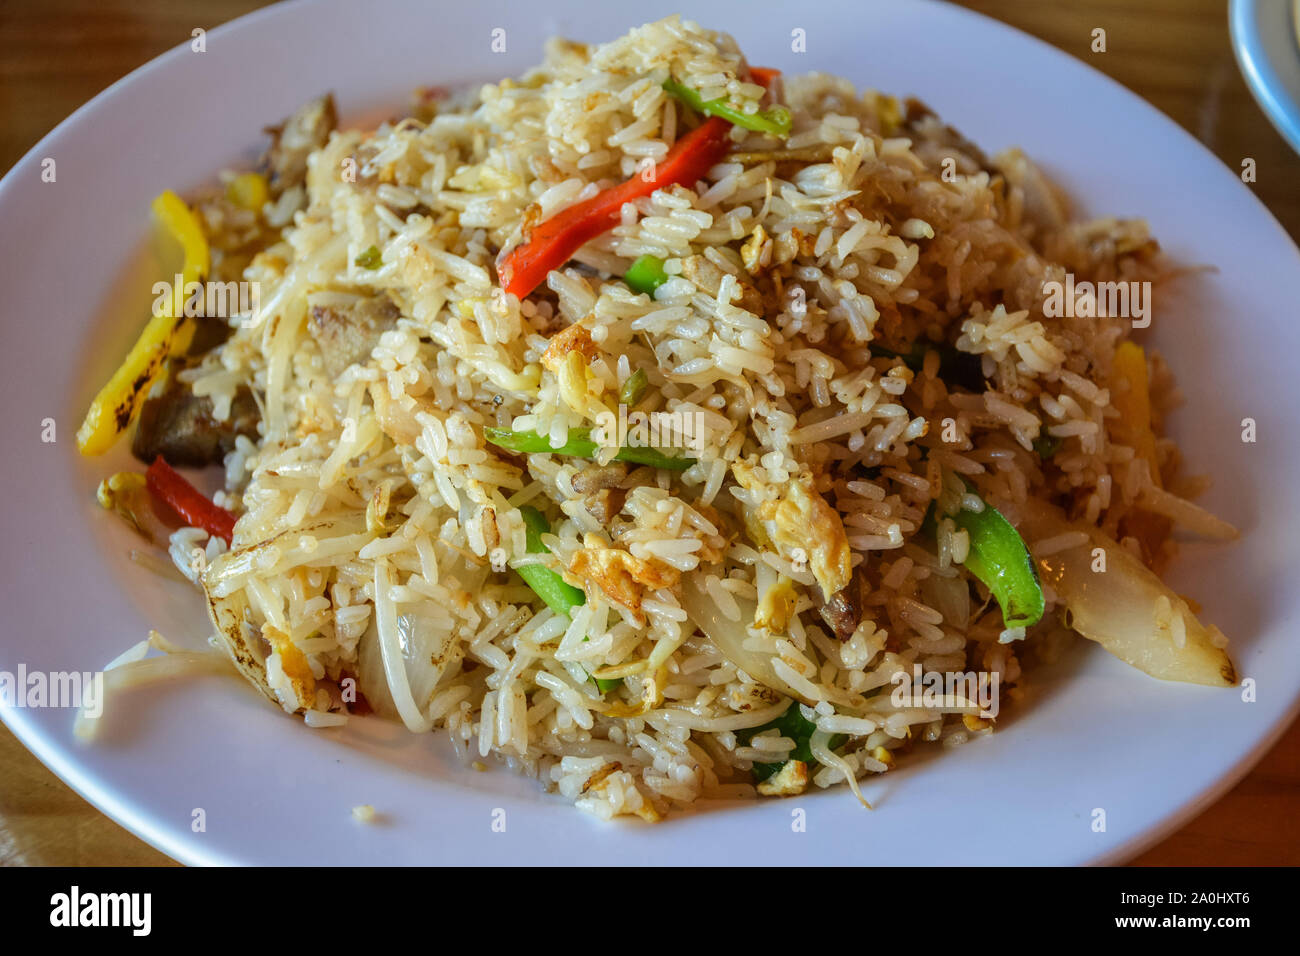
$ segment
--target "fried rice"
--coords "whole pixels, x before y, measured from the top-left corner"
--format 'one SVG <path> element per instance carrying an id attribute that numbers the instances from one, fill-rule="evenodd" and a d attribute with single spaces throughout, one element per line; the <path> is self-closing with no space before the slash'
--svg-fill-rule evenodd
<path id="1" fill-rule="evenodd" d="M 420 90 L 408 115 L 372 129 L 334 129 L 332 101 L 278 131 L 261 203 L 239 203 L 233 174 L 193 202 L 212 252 L 211 278 L 256 283 L 258 309 L 229 317 L 229 338 L 172 366 L 169 383 L 200 399 L 216 424 L 251 408 L 254 420 L 220 450 L 226 482 L 215 503 L 237 515 L 231 544 L 197 526 L 179 529 L 168 542 L 177 567 L 205 593 L 222 648 L 271 701 L 315 727 L 335 727 L 368 711 L 448 738 L 467 763 L 493 757 L 603 818 L 629 813 L 652 821 L 700 800 L 791 794 L 865 781 L 926 741 L 951 746 L 994 731 L 997 711 L 970 693 L 898 702 L 899 675 L 979 675 L 1013 706 L 1031 669 L 1084 634 L 1159 677 L 1235 684 L 1222 635 L 1154 577 L 1174 555 L 1173 529 L 1226 539 L 1236 532 L 1189 501 L 1205 484 L 1185 477 L 1162 422 L 1178 396 L 1161 358 L 1133 344 L 1133 318 L 1105 309 L 1048 309 L 1049 286 L 1158 288 L 1178 276 L 1141 220 L 1074 220 L 1067 197 L 1018 149 L 989 157 L 927 109 L 823 74 L 774 78 L 752 69 L 732 39 L 672 16 L 600 46 L 552 40 L 543 64 L 521 77 L 464 91 Z M 791 123 L 782 137 L 731 125 L 724 155 L 698 179 L 646 192 L 523 296 L 505 292 L 500 266 L 558 215 L 660 165 L 705 116 L 665 88 L 669 80 L 751 119 L 781 103 Z M 993 574 L 978 568 L 978 514 L 1004 515 L 1027 548 L 1042 607 L 1017 627 Z M 650 293 L 624 280 L 637 260 L 663 269 Z M 541 437 L 549 450 L 521 450 L 500 435 Z M 1106 564 L 1086 594 L 1071 576 Z M 1178 670 L 1193 645 L 1210 665 Z M 676 461 L 626 454 L 645 445 Z"/>

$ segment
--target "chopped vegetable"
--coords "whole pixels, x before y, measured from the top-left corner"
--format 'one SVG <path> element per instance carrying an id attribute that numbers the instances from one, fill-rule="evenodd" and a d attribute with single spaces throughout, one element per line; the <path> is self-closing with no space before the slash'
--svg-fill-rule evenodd
<path id="1" fill-rule="evenodd" d="M 754 736 L 775 729 L 779 731 L 781 736 L 795 741 L 795 747 L 790 751 L 787 760 L 779 763 L 754 763 L 752 772 L 757 781 L 763 781 L 774 775 L 791 759 L 799 760 L 809 765 L 816 762 L 810 747 L 811 737 L 818 727 L 803 715 L 798 701 L 791 701 L 790 707 L 778 717 L 756 728 L 737 731 L 736 736 L 743 744 L 748 745 Z M 830 737 L 830 749 L 836 749 L 848 740 L 846 735 L 838 734 Z"/>
<path id="2" fill-rule="evenodd" d="M 1200 623 L 1186 601 L 1167 586 L 1132 553 L 1093 526 L 1070 521 L 1058 507 L 1030 499 L 1023 507 L 1020 526 L 1035 541 L 1077 531 L 1086 533 L 1088 541 L 1037 559 L 1038 569 L 1067 611 L 1067 625 L 1084 637 L 1101 644 L 1111 654 L 1150 675 L 1160 679 L 1216 686 L 1236 686 L 1239 676 L 1222 645 L 1227 641 Z M 1104 564 L 1099 563 L 1098 548 L 1104 556 Z"/>
<path id="3" fill-rule="evenodd" d="M 1158 487 L 1162 483 L 1156 450 L 1155 437 L 1151 427 L 1151 409 L 1146 359 L 1142 347 L 1130 341 L 1124 341 L 1116 349 L 1113 361 L 1110 392 L 1112 403 L 1120 414 L 1110 425 L 1117 441 L 1133 447 L 1139 456 L 1148 462 L 1151 479 Z"/>
<path id="4" fill-rule="evenodd" d="M 969 547 L 964 566 L 987 586 L 1001 608 L 1006 628 L 1028 627 L 1038 623 L 1044 613 L 1045 599 L 1034 565 L 1024 541 L 1018 532 L 997 509 L 986 503 L 979 513 L 963 509 L 949 516 L 959 530 L 965 530 L 969 537 Z M 937 522 L 933 505 L 924 521 L 932 533 Z M 975 494 L 974 489 L 967 483 L 968 493 Z"/>
<path id="5" fill-rule="evenodd" d="M 1119 343 L 1115 350 L 1110 381 L 1111 402 L 1120 414 L 1109 422 L 1113 440 L 1133 448 L 1139 459 L 1146 461 L 1155 497 L 1170 500 L 1164 492 L 1153 428 L 1146 356 L 1142 347 L 1131 341 Z M 1146 562 L 1153 566 L 1161 561 L 1163 543 L 1169 538 L 1173 523 L 1169 517 L 1150 508 L 1152 493 L 1148 491 L 1139 502 L 1139 508 L 1124 516 L 1121 526 L 1121 536 L 1131 536 L 1138 539 Z"/>
<path id="6" fill-rule="evenodd" d="M 527 565 L 516 569 L 532 590 L 555 612 L 568 617 L 574 608 L 585 604 L 585 593 L 580 589 L 568 584 L 559 574 L 541 565 Z M 549 524 L 542 513 L 529 505 L 519 509 L 526 525 L 526 548 L 529 553 L 550 553 L 541 540 L 541 535 L 550 531 Z M 622 685 L 622 680 L 592 678 L 602 694 Z"/>
<path id="7" fill-rule="evenodd" d="M 764 530 L 782 557 L 792 561 L 806 560 L 807 568 L 819 586 L 823 599 L 827 601 L 850 584 L 852 573 L 852 554 L 841 516 L 816 489 L 814 476 L 809 470 L 803 469 L 788 481 L 770 507 L 762 506 L 756 516 L 764 525 Z M 733 473 L 742 486 L 752 487 L 752 471 L 733 466 Z"/>
<path id="8" fill-rule="evenodd" d="M 1235 526 L 1191 501 L 1158 487 L 1143 488 L 1137 503 L 1140 509 L 1129 513 L 1122 518 L 1122 526 L 1126 533 L 1141 537 L 1133 527 L 1133 518 L 1140 517 L 1162 523 L 1162 531 L 1151 543 L 1158 545 L 1168 537 L 1170 527 L 1175 523 L 1184 530 L 1203 537 L 1216 540 L 1234 540 L 1240 536 L 1240 532 Z"/>
<path id="9" fill-rule="evenodd" d="M 758 682 L 782 695 L 810 704 L 815 703 L 804 696 L 777 674 L 772 664 L 772 655 L 757 651 L 745 646 L 750 634 L 743 621 L 752 620 L 757 602 L 735 594 L 734 599 L 740 610 L 740 619 L 736 620 L 724 615 L 714 600 L 706 591 L 700 574 L 684 576 L 680 603 L 692 622 L 709 640 L 726 659 Z"/>
<path id="10" fill-rule="evenodd" d="M 600 445 L 590 438 L 590 429 L 584 428 L 570 429 L 565 444 L 557 448 L 552 447 L 548 436 L 532 431 L 513 431 L 506 429 L 487 427 L 484 431 L 485 438 L 491 443 L 515 452 L 529 454 L 554 454 L 593 459 Z M 677 471 L 685 470 L 696 462 L 693 458 L 667 455 L 654 449 L 627 446 L 622 448 L 614 457 L 619 460 Z"/>
<path id="11" fill-rule="evenodd" d="M 563 266 L 580 247 L 618 224 L 623 205 L 674 185 L 692 186 L 724 157 L 730 143 L 730 124 L 715 116 L 680 138 L 661 162 L 618 185 L 563 210 L 532 228 L 521 243 L 503 257 L 498 267 L 499 281 L 506 292 L 522 299 L 543 283 L 550 272 Z"/>
<path id="12" fill-rule="evenodd" d="M 161 229 L 180 244 L 184 257 L 180 278 L 158 312 L 150 320 L 124 361 L 94 399 L 77 434 L 78 449 L 84 455 L 97 455 L 107 451 L 134 420 L 149 390 L 170 357 L 183 353 L 189 347 L 195 324 L 184 317 L 185 287 L 191 283 L 204 281 L 209 271 L 209 248 L 198 219 L 176 194 L 168 189 L 154 200 L 151 208 Z"/>
<path id="13" fill-rule="evenodd" d="M 724 120 L 741 128 L 780 137 L 788 136 L 792 126 L 792 115 L 786 107 L 777 105 L 755 113 L 745 113 L 731 106 L 725 98 L 704 101 L 698 91 L 670 78 L 663 83 L 663 88 L 673 96 L 695 110 Z"/>
<path id="14" fill-rule="evenodd" d="M 257 213 L 262 207 L 269 199 L 269 185 L 265 176 L 256 172 L 246 172 L 236 176 L 227 184 L 226 195 L 229 200 L 242 208 Z"/>
<path id="15" fill-rule="evenodd" d="M 253 567 L 266 566 L 265 561 L 285 542 L 277 536 L 215 556 L 202 573 L 210 620 L 224 657 L 271 702 L 292 712 L 296 709 L 293 695 L 288 693 L 283 701 L 268 683 L 266 669 L 270 646 L 263 638 L 259 627 L 249 625 L 253 620 L 248 591 L 241 585 L 244 577 Z M 295 528 L 296 533 L 314 535 L 320 540 L 366 532 L 364 514 L 349 514 L 330 518 L 310 521 Z M 375 683 L 368 683 L 358 671 L 358 689 L 371 705 L 376 704 Z M 370 624 L 358 647 L 359 655 L 367 640 L 375 641 L 375 615 L 371 614 Z M 423 667 L 433 667 L 429 657 L 424 656 Z"/>
<path id="16" fill-rule="evenodd" d="M 946 384 L 957 385 L 974 392 L 983 392 L 986 380 L 983 373 L 981 357 L 949 347 L 917 341 L 908 352 L 902 353 L 877 345 L 869 346 L 870 353 L 877 357 L 899 360 L 916 373 L 922 370 L 927 352 L 932 350 L 939 353 L 940 359 L 938 375 Z"/>
<path id="17" fill-rule="evenodd" d="M 728 161 L 746 164 L 755 164 L 765 162 L 787 162 L 824 163 L 832 161 L 835 147 L 832 143 L 791 149 L 757 150 L 739 150 L 729 153 Z"/>
<path id="18" fill-rule="evenodd" d="M 636 292 L 653 296 L 658 287 L 667 282 L 669 277 L 664 270 L 664 261 L 650 254 L 645 254 L 636 259 L 624 275 L 624 282 Z"/>
<path id="19" fill-rule="evenodd" d="M 138 534 L 148 542 L 153 543 L 153 536 L 148 528 L 145 516 L 147 505 L 145 475 L 137 472 L 119 472 L 101 481 L 97 491 L 97 500 L 104 509 L 111 511 L 119 516 Z"/>
<path id="20" fill-rule="evenodd" d="M 354 261 L 356 265 L 369 270 L 378 269 L 382 263 L 382 255 L 377 246 L 371 245 L 357 256 Z"/>
<path id="21" fill-rule="evenodd" d="M 795 796 L 805 792 L 810 778 L 809 771 L 809 764 L 799 759 L 789 759 L 778 765 L 779 769 L 764 780 L 755 772 L 757 780 L 756 791 L 763 796 Z M 755 765 L 751 772 L 758 771 L 759 765 Z"/>
<path id="22" fill-rule="evenodd" d="M 212 397 L 205 395 L 195 395 L 190 385 L 173 376 L 164 387 L 153 389 L 141 408 L 131 440 L 131 453 L 146 466 L 160 455 L 175 467 L 202 467 L 222 463 L 226 455 L 234 450 L 239 435 L 257 442 L 260 410 L 251 389 L 244 385 L 237 386 L 231 399 L 227 416 L 224 420 L 216 419 Z M 223 322 L 203 320 L 199 326 L 200 332 L 211 326 L 229 327 Z"/>
<path id="23" fill-rule="evenodd" d="M 1063 440 L 1060 437 L 1044 434 L 1033 441 L 1032 446 L 1036 454 L 1042 459 L 1048 459 L 1052 457 L 1059 451 L 1063 444 Z"/>
<path id="24" fill-rule="evenodd" d="M 146 473 L 147 487 L 151 494 L 171 508 L 190 526 L 200 528 L 230 544 L 236 519 L 232 513 L 216 505 L 196 489 L 159 456 L 149 467 Z"/>
<path id="25" fill-rule="evenodd" d="M 533 591 L 556 613 L 569 616 L 573 608 L 581 606 L 585 603 L 584 591 L 566 583 L 559 574 L 540 564 L 521 566 L 517 571 Z M 550 553 L 541 540 L 541 535 L 550 531 L 549 525 L 544 516 L 535 508 L 525 506 L 520 508 L 526 527 L 526 545 L 528 553 Z"/>
<path id="26" fill-rule="evenodd" d="M 644 369 L 638 368 L 621 386 L 619 392 L 619 400 L 621 404 L 631 407 L 636 405 L 644 395 L 648 382 L 648 377 Z"/>

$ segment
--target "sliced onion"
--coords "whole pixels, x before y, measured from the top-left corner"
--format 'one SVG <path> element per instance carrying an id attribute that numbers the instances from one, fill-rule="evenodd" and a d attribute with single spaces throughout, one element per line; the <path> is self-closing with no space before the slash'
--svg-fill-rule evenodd
<path id="1" fill-rule="evenodd" d="M 460 656 L 452 654 L 449 646 L 454 640 L 454 633 L 447 629 L 436 627 L 437 621 L 432 615 L 397 614 L 394 620 L 402 668 L 408 693 L 415 708 L 423 718 L 440 682 Z M 357 644 L 356 672 L 358 689 L 376 714 L 389 719 L 406 722 L 396 704 L 388 676 L 376 613 Z"/>
<path id="2" fill-rule="evenodd" d="M 109 698 L 131 688 L 172 678 L 224 673 L 230 673 L 230 660 L 213 651 L 168 650 L 164 655 L 130 660 L 105 670 L 103 674 L 98 715 L 92 716 L 86 713 L 84 705 L 79 709 L 74 726 L 74 735 L 81 740 L 93 740 L 98 733 Z"/>
<path id="3" fill-rule="evenodd" d="M 251 624 L 247 596 L 242 588 L 223 595 L 207 585 L 205 578 L 205 592 L 208 599 L 210 619 L 221 644 L 226 651 L 238 672 L 278 706 L 282 704 L 267 682 L 266 665 L 269 649 L 264 640 Z M 213 566 L 229 556 L 222 555 L 213 562 Z"/>
<path id="4" fill-rule="evenodd" d="M 415 699 L 406 666 L 402 637 L 395 605 L 390 595 L 390 585 L 387 562 L 382 559 L 376 562 L 374 582 L 375 621 L 385 677 L 396 709 L 406 727 L 413 732 L 422 733 L 432 729 L 432 723 L 422 711 Z"/>
<path id="5" fill-rule="evenodd" d="M 387 683 L 375 619 L 372 613 L 369 625 L 358 642 L 356 669 L 357 687 L 374 713 L 389 720 L 397 721 L 401 720 Z"/>
<path id="6" fill-rule="evenodd" d="M 1207 538 L 1218 540 L 1235 540 L 1240 534 L 1237 528 L 1198 505 L 1158 487 L 1150 486 L 1142 490 L 1141 504 L 1151 511 L 1169 518 L 1182 528 Z"/>
<path id="7" fill-rule="evenodd" d="M 960 574 L 950 577 L 945 577 L 932 573 L 920 582 L 920 591 L 926 603 L 941 614 L 947 624 L 964 631 L 968 627 L 971 611 L 970 589 L 966 578 Z"/>
<path id="8" fill-rule="evenodd" d="M 747 649 L 743 643 L 749 638 L 744 621 L 752 621 L 757 603 L 735 595 L 741 618 L 737 622 L 724 616 L 704 589 L 700 574 L 685 576 L 682 589 L 682 606 L 690 615 L 692 621 L 726 659 L 756 681 L 781 694 L 811 705 L 815 703 L 798 692 L 775 673 L 769 655 Z"/>
<path id="9" fill-rule="evenodd" d="M 1036 559 L 1037 570 L 1069 613 L 1068 625 L 1079 634 L 1097 642 L 1120 659 L 1157 678 L 1216 686 L 1234 686 L 1237 682 L 1236 670 L 1223 648 L 1215 646 L 1209 630 L 1201 624 L 1184 599 L 1170 589 L 1132 553 L 1095 528 L 1068 520 L 1062 511 L 1049 504 L 1031 501 L 1016 509 L 1021 518 L 1017 528 L 1033 542 L 1073 531 L 1084 531 L 1089 541 Z M 1105 571 L 1094 571 L 1095 549 L 1105 551 Z M 1180 629 L 1172 620 L 1173 615 L 1181 618 Z M 1181 641 L 1174 633 L 1181 629 Z"/>
<path id="10" fill-rule="evenodd" d="M 815 759 L 821 764 L 839 771 L 855 796 L 865 808 L 872 809 L 871 804 L 862 796 L 856 776 L 846 761 L 841 757 L 833 753 L 830 747 L 831 734 L 819 728 L 813 732 L 810 738 L 810 750 Z"/>

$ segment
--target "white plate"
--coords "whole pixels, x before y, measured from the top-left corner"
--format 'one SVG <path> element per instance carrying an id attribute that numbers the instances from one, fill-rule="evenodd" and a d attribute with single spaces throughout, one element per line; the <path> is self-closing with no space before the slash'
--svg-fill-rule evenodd
<path id="1" fill-rule="evenodd" d="M 1208 504 L 1248 532 L 1237 546 L 1187 548 L 1173 577 L 1232 638 L 1239 670 L 1259 683 L 1255 703 L 1236 691 L 1157 683 L 1090 646 L 1034 684 L 1033 699 L 990 738 L 873 781 L 864 788 L 878 809 L 868 814 L 843 790 L 679 816 L 660 826 L 599 823 L 502 768 L 483 774 L 454 766 L 437 743 L 363 720 L 344 733 L 307 730 L 235 682 L 212 678 L 134 693 L 108 714 L 101 746 L 77 746 L 67 710 L 6 709 L 3 718 L 30 749 L 97 806 L 164 851 L 189 863 L 963 863 L 1074 863 L 1122 860 L 1164 835 L 1225 791 L 1278 736 L 1295 709 L 1300 678 L 1300 591 L 1293 583 L 1300 554 L 1300 512 L 1294 507 L 1300 428 L 1292 366 L 1300 350 L 1293 300 L 1300 255 L 1282 230 L 1239 179 L 1167 118 L 1076 60 L 995 22 L 949 6 L 831 0 L 735 4 L 707 1 L 692 6 L 695 20 L 734 31 L 753 62 L 795 72 L 821 68 L 886 91 L 918 95 L 990 151 L 1019 143 L 1036 156 L 1094 213 L 1146 216 L 1168 250 L 1182 261 L 1219 266 L 1158 295 L 1152 336 L 1178 373 L 1189 400 L 1172 425 L 1193 467 L 1216 474 Z M 199 600 L 182 585 L 161 581 L 124 559 L 132 537 L 94 504 L 93 489 L 115 461 L 78 458 L 73 436 L 87 402 L 138 330 L 152 280 L 134 250 L 146 239 L 148 201 L 164 186 L 186 191 L 261 149 L 261 129 L 325 88 L 336 91 L 346 119 L 403 102 L 408 87 L 512 76 L 539 59 L 543 38 L 557 32 L 599 42 L 678 4 L 621 5 L 552 0 L 527 5 L 390 0 L 365 6 L 330 0 L 274 7 L 210 33 L 204 54 L 181 48 L 161 57 L 96 98 L 37 146 L 0 184 L 0 284 L 6 300 L 3 328 L 3 594 L 6 613 L 0 671 L 97 669 L 153 626 L 196 644 L 207 634 Z M 378 827 L 355 824 L 349 808 L 371 802 L 387 819 Z M 1259 442 L 1242 444 L 1241 420 L 1257 419 Z M 506 29 L 507 53 L 490 52 L 492 28 Z M 56 418 L 58 442 L 41 443 L 41 421 Z M 790 52 L 793 29 L 806 30 L 807 54 Z M 41 160 L 55 158 L 57 182 L 41 182 Z M 806 832 L 792 831 L 795 809 L 806 812 Z"/>

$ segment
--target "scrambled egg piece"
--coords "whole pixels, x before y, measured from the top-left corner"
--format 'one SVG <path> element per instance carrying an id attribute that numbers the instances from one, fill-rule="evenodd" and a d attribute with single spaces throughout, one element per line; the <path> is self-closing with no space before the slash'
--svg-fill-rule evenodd
<path id="1" fill-rule="evenodd" d="M 588 363 L 597 356 L 598 350 L 588 330 L 583 326 L 576 323 L 553 335 L 548 346 L 541 358 L 542 365 L 552 373 L 559 374 L 568 355 L 575 351 L 579 352 Z"/>
<path id="2" fill-rule="evenodd" d="M 777 773 L 757 785 L 758 792 L 765 796 L 789 796 L 803 793 L 809 783 L 808 764 L 796 759 L 789 759 Z"/>
<path id="3" fill-rule="evenodd" d="M 794 581 L 784 576 L 780 576 L 775 584 L 764 595 L 755 612 L 754 623 L 755 627 L 766 629 L 776 633 L 784 633 L 795 611 L 798 601 Z"/>
<path id="4" fill-rule="evenodd" d="M 263 635 L 279 658 L 281 668 L 289 682 L 290 688 L 299 705 L 305 708 L 311 708 L 315 701 L 315 679 L 305 655 L 290 639 L 288 634 L 269 624 L 265 624 L 262 629 Z"/>
<path id="5" fill-rule="evenodd" d="M 763 548 L 769 540 L 781 556 L 796 565 L 805 562 L 828 600 L 848 585 L 852 574 L 851 553 L 841 518 L 816 491 L 811 471 L 803 470 L 788 482 L 779 497 L 765 501 L 756 509 L 756 522 L 746 519 L 756 544 Z M 738 463 L 733 466 L 733 472 L 740 484 L 748 490 L 757 489 L 759 482 L 751 466 Z"/>
<path id="6" fill-rule="evenodd" d="M 776 527 L 775 540 L 778 546 L 791 550 L 800 546 L 808 555 L 812 573 L 821 586 L 826 600 L 849 584 L 852 572 L 851 553 L 840 516 L 815 490 L 810 472 L 803 472 L 789 482 L 786 498 L 776 505 L 773 519 Z"/>
<path id="7" fill-rule="evenodd" d="M 701 548 L 697 553 L 702 564 L 711 564 L 721 562 L 729 544 L 727 525 L 719 511 L 714 507 L 701 503 L 695 503 L 692 508 L 718 531 L 716 535 L 707 535 L 700 531 Z"/>
<path id="8" fill-rule="evenodd" d="M 752 275 L 759 275 L 763 266 L 762 258 L 764 247 L 770 237 L 760 223 L 755 228 L 751 235 L 742 246 L 741 251 L 742 261 L 747 271 Z"/>
<path id="9" fill-rule="evenodd" d="M 654 674 L 642 677 L 641 697 L 631 704 L 618 701 L 611 702 L 605 711 L 607 716 L 625 718 L 639 717 L 656 708 L 663 702 L 662 688 L 666 684 L 668 676 L 667 668 L 660 666 Z"/>
<path id="10" fill-rule="evenodd" d="M 645 626 L 646 618 L 641 608 L 645 592 L 675 586 L 680 578 L 680 571 L 655 561 L 638 558 L 624 550 L 612 547 L 600 535 L 588 534 L 584 538 L 584 547 L 573 555 L 568 568 L 569 573 L 596 586 L 613 602 L 631 612 L 640 626 Z"/>

